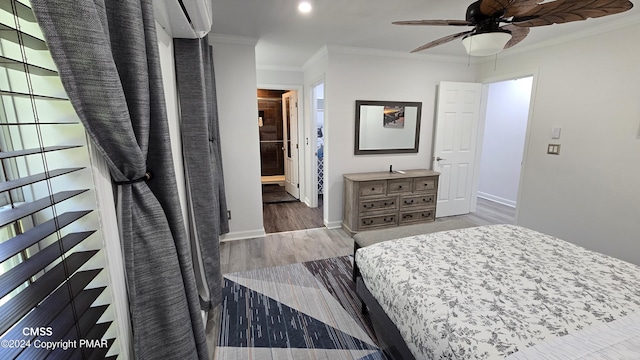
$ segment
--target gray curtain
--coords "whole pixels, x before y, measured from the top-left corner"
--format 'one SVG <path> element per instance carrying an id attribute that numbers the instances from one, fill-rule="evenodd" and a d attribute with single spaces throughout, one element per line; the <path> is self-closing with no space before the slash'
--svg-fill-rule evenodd
<path id="1" fill-rule="evenodd" d="M 181 127 L 185 167 L 189 191 L 190 211 L 192 218 L 193 229 L 194 253 L 200 252 L 202 261 L 202 286 L 207 289 L 200 294 L 204 310 L 210 310 L 221 303 L 221 279 L 219 249 L 219 235 L 228 232 L 227 212 L 220 149 L 214 74 L 213 69 L 212 50 L 206 37 L 202 39 L 174 39 L 174 49 L 181 114 Z"/>
<path id="2" fill-rule="evenodd" d="M 34 11 L 48 43 L 65 88 L 74 107 L 93 141 L 109 165 L 112 177 L 118 184 L 118 216 L 126 267 L 135 359 L 207 359 L 207 349 L 192 261 L 179 203 L 171 152 L 152 4 L 151 0 L 105 1 L 31 0 Z M 148 171 L 154 175 L 150 182 L 140 181 Z"/>

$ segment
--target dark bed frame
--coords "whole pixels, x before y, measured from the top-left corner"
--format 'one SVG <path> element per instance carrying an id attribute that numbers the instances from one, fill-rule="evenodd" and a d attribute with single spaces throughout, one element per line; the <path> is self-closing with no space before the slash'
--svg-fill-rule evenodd
<path id="1" fill-rule="evenodd" d="M 354 274 L 356 285 L 356 290 L 357 294 L 361 300 L 363 305 L 362 310 L 363 314 L 368 314 L 373 326 L 376 335 L 378 339 L 378 344 L 387 356 L 394 360 L 416 360 L 408 348 L 398 329 L 385 312 L 366 286 L 361 276 Z"/>

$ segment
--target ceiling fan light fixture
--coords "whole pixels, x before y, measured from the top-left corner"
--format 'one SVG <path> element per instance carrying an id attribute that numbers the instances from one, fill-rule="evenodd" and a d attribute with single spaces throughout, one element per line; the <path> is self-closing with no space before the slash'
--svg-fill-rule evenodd
<path id="1" fill-rule="evenodd" d="M 500 31 L 498 32 L 493 32 L 479 33 L 466 36 L 462 39 L 462 43 L 470 56 L 487 56 L 496 54 L 502 51 L 507 43 L 511 40 L 512 36 L 511 33 Z"/>

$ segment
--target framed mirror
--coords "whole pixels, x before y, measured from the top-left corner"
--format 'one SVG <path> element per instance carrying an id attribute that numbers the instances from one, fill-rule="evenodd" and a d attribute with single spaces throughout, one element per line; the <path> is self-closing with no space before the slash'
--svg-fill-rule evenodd
<path id="1" fill-rule="evenodd" d="M 356 100 L 355 142 L 354 155 L 377 154 L 413 153 L 418 153 L 421 112 L 421 102 L 374 101 Z"/>

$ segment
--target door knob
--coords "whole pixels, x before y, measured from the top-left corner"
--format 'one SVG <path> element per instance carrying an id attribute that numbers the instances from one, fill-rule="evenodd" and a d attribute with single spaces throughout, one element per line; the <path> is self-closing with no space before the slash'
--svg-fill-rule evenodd
<path id="1" fill-rule="evenodd" d="M 439 157 L 435 158 L 436 161 L 439 161 L 446 160 L 446 159 Z"/>

